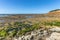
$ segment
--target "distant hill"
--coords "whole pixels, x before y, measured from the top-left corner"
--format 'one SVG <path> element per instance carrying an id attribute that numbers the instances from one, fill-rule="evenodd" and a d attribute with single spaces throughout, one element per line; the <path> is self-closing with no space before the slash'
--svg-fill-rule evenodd
<path id="1" fill-rule="evenodd" d="M 60 9 L 55 9 L 57 10 L 53 10 L 48 13 L 49 14 L 56 15 L 60 15 Z"/>
<path id="2" fill-rule="evenodd" d="M 60 15 L 60 9 L 55 9 L 57 10 L 52 10 L 48 12 L 45 16 L 52 17 L 58 17 L 59 19 Z"/>

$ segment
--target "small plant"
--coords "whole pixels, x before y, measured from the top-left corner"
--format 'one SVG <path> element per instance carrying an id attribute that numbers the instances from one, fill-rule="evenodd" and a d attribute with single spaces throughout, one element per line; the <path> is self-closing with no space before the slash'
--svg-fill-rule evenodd
<path id="1" fill-rule="evenodd" d="M 44 26 L 45 25 L 56 26 L 60 26 L 60 22 L 58 21 L 55 21 L 51 22 L 45 22 Z"/>
<path id="2" fill-rule="evenodd" d="M 0 30 L 0 37 L 6 37 L 7 36 L 7 32 L 4 30 Z"/>

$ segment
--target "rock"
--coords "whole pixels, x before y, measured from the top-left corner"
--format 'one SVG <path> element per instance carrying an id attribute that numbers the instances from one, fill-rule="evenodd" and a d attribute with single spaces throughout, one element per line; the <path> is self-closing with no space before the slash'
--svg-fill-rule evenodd
<path id="1" fill-rule="evenodd" d="M 32 31 L 31 34 L 22 36 L 23 37 L 14 38 L 14 40 L 45 40 L 46 39 L 47 31 L 46 30 L 40 31 L 42 30 L 35 30 L 37 31 Z"/>
<path id="2" fill-rule="evenodd" d="M 14 40 L 60 40 L 60 28 L 58 27 L 54 27 L 56 28 L 44 29 L 40 29 L 32 31 L 29 33 L 28 33 L 25 35 L 19 37 L 15 37 L 11 39 Z"/>
<path id="3" fill-rule="evenodd" d="M 54 32 L 53 32 L 50 37 L 46 38 L 46 40 L 60 40 L 60 33 Z"/>
<path id="4" fill-rule="evenodd" d="M 55 32 L 60 32 L 60 27 L 57 27 L 50 29 L 50 31 Z"/>

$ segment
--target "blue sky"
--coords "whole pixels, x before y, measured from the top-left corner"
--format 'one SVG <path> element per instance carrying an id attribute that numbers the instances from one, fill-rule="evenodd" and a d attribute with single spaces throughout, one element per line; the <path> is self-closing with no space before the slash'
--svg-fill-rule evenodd
<path id="1" fill-rule="evenodd" d="M 28 13 L 26 14 L 31 13 L 46 13 L 50 11 L 50 10 L 59 9 L 60 9 L 60 0 L 0 0 L 0 14 L 10 14 L 8 13 L 13 14 L 11 13 L 16 14 L 23 14 L 21 13 L 25 14 Z"/>

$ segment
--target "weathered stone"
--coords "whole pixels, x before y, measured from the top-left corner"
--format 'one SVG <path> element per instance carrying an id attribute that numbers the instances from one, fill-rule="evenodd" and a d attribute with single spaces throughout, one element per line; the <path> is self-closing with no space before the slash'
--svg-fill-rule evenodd
<path id="1" fill-rule="evenodd" d="M 60 33 L 54 32 L 53 32 L 50 37 L 46 38 L 46 40 L 60 40 Z"/>
<path id="2" fill-rule="evenodd" d="M 60 27 L 56 27 L 48 30 L 55 32 L 60 32 Z"/>

